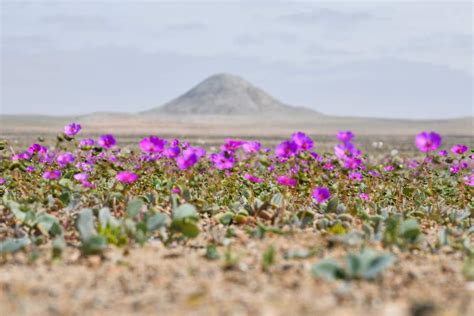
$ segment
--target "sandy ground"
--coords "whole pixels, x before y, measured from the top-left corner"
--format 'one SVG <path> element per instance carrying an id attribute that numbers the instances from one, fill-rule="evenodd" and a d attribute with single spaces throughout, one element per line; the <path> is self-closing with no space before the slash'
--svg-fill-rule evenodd
<path id="1" fill-rule="evenodd" d="M 326 248 L 324 238 L 310 229 L 290 236 L 270 236 L 262 240 L 249 239 L 242 233 L 230 247 L 240 259 L 237 265 L 231 269 L 225 268 L 223 259 L 212 261 L 205 258 L 206 233 L 186 246 L 181 245 L 165 248 L 161 243 L 153 242 L 142 248 L 124 250 L 118 249 L 111 250 L 103 257 L 81 258 L 77 251 L 69 251 L 62 262 L 51 262 L 45 254 L 31 264 L 23 254 L 17 254 L 0 267 L 0 315 L 126 315 L 130 314 L 151 315 L 474 315 L 474 283 L 466 281 L 461 273 L 462 261 L 459 257 L 448 252 L 435 255 L 419 252 L 398 252 L 398 262 L 384 273 L 383 277 L 375 281 L 329 282 L 316 279 L 311 276 L 310 267 L 322 257 L 339 257 L 345 252 L 342 246 Z M 322 246 L 315 257 L 300 259 L 285 259 L 283 254 L 292 249 L 307 249 Z M 262 252 L 273 244 L 277 251 L 276 263 L 266 272 L 262 272 Z M 217 249 L 223 254 L 225 247 L 221 246 Z"/>

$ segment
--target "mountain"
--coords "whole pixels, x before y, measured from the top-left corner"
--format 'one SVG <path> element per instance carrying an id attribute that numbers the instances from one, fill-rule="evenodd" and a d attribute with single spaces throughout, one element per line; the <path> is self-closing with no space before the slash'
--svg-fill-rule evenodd
<path id="1" fill-rule="evenodd" d="M 154 108 L 143 113 L 148 114 L 159 113 L 170 114 L 191 115 L 195 114 L 202 115 L 231 115 L 282 114 L 290 114 L 307 113 L 318 114 L 306 108 L 289 106 L 279 101 L 262 90 L 256 87 L 242 78 L 229 74 L 216 74 L 206 79 L 184 94 L 160 107 Z"/>

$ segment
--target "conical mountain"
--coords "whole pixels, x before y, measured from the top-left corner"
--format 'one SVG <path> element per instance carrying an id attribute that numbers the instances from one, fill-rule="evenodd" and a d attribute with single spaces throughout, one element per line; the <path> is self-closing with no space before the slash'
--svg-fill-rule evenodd
<path id="1" fill-rule="evenodd" d="M 144 113 L 160 113 L 190 115 L 244 115 L 267 114 L 281 114 L 288 113 L 309 112 L 316 113 L 310 110 L 298 107 L 294 107 L 284 104 L 240 77 L 229 74 L 216 74 L 206 79 L 184 94 L 160 107 L 155 108 Z"/>

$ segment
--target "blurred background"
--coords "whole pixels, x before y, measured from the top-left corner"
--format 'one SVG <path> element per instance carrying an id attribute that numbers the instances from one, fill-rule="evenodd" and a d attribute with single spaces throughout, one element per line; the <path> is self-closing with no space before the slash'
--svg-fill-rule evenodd
<path id="1" fill-rule="evenodd" d="M 203 80 L 216 73 L 228 73 L 241 77 L 283 103 L 308 108 L 328 115 L 389 118 L 434 119 L 459 118 L 473 115 L 473 55 L 472 2 L 436 1 L 429 2 L 401 1 L 347 2 L 253 1 L 229 1 L 209 2 L 187 1 L 1 1 L 1 114 L 81 115 L 96 112 L 139 112 L 160 106 L 184 93 Z"/>

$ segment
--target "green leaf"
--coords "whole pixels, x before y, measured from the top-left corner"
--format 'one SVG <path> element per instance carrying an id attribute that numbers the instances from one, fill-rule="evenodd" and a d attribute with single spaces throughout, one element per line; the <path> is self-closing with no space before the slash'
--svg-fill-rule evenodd
<path id="1" fill-rule="evenodd" d="M 336 197 L 332 197 L 328 202 L 326 210 L 328 212 L 336 212 L 339 202 L 338 198 Z"/>
<path id="2" fill-rule="evenodd" d="M 311 269 L 313 276 L 321 278 L 328 280 L 334 280 L 339 278 L 343 278 L 345 277 L 345 273 L 344 271 L 335 260 L 331 259 L 325 259 L 314 265 Z"/>
<path id="3" fill-rule="evenodd" d="M 93 236 L 97 234 L 97 233 L 94 226 L 94 218 L 93 213 L 91 209 L 86 208 L 81 211 L 76 222 L 76 226 L 80 234 L 80 236 L 82 241 L 86 241 L 92 237 Z"/>
<path id="4" fill-rule="evenodd" d="M 85 241 L 83 243 L 81 248 L 84 254 L 88 255 L 101 254 L 105 249 L 107 245 L 107 241 L 105 237 L 100 235 L 94 235 L 89 238 Z"/>
<path id="5" fill-rule="evenodd" d="M 361 271 L 363 268 L 363 263 L 360 255 L 352 254 L 350 254 L 346 256 L 347 271 L 348 275 L 352 277 L 356 277 L 360 275 Z"/>
<path id="6" fill-rule="evenodd" d="M 400 234 L 403 238 L 413 242 L 418 238 L 421 233 L 421 231 L 416 220 L 414 219 L 408 219 L 410 220 L 403 221 L 400 227 Z"/>
<path id="7" fill-rule="evenodd" d="M 152 232 L 153 231 L 169 226 L 171 220 L 170 219 L 168 215 L 163 213 L 157 213 L 147 219 L 146 224 L 148 231 Z"/>
<path id="8" fill-rule="evenodd" d="M 66 247 L 66 243 L 63 236 L 59 236 L 53 240 L 52 247 L 52 254 L 53 258 L 60 258 L 63 252 Z"/>
<path id="9" fill-rule="evenodd" d="M 217 248 L 215 244 L 209 244 L 206 249 L 206 258 L 210 260 L 218 260 L 220 257 L 219 252 L 218 254 Z"/>
<path id="10" fill-rule="evenodd" d="M 134 198 L 128 203 L 127 208 L 127 216 L 131 218 L 132 218 L 138 215 L 145 203 L 144 202 L 141 198 Z"/>
<path id="11" fill-rule="evenodd" d="M 185 236 L 189 238 L 194 238 L 198 236 L 200 232 L 199 228 L 194 222 L 185 220 L 176 224 L 176 227 L 178 227 L 180 232 Z"/>
<path id="12" fill-rule="evenodd" d="M 275 207 L 278 208 L 282 207 L 283 205 L 283 195 L 281 193 L 277 193 L 273 195 L 270 201 L 270 204 Z"/>
<path id="13" fill-rule="evenodd" d="M 186 218 L 198 221 L 199 217 L 196 208 L 192 205 L 187 203 L 179 206 L 175 209 L 173 211 L 173 221 L 178 221 L 182 220 Z"/>
<path id="14" fill-rule="evenodd" d="M 55 217 L 51 215 L 46 213 L 43 213 L 38 216 L 36 220 L 37 224 L 36 226 L 41 233 L 46 236 L 53 233 L 53 227 L 56 225 L 60 227 L 59 220 Z"/>
<path id="15" fill-rule="evenodd" d="M 385 254 L 383 255 L 377 255 L 370 259 L 370 260 L 362 273 L 362 277 L 366 278 L 367 279 L 372 279 L 376 277 L 380 274 L 387 268 L 392 265 L 394 261 L 395 261 L 393 256 L 389 254 Z"/>
<path id="16" fill-rule="evenodd" d="M 31 243 L 31 242 L 28 236 L 27 236 L 20 238 L 16 239 L 12 238 L 9 238 L 2 242 L 0 242 L 0 254 L 11 253 L 12 253 L 16 252 L 20 250 Z"/>

